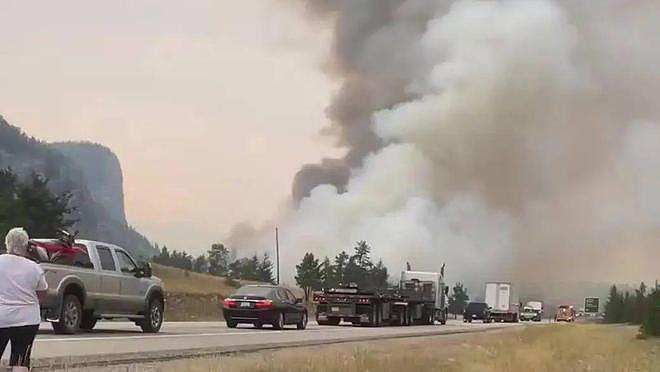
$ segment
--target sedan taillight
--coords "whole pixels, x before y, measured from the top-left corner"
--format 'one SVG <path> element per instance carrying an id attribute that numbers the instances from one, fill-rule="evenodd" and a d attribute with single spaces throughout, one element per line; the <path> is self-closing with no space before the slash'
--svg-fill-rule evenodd
<path id="1" fill-rule="evenodd" d="M 265 299 L 267 300 L 259 300 L 255 302 L 255 307 L 258 308 L 271 308 L 273 305 L 273 301 L 269 299 Z"/>
<path id="2" fill-rule="evenodd" d="M 224 298 L 223 304 L 225 308 L 231 308 L 236 307 L 236 300 L 230 298 L 226 298 L 225 300 Z"/>

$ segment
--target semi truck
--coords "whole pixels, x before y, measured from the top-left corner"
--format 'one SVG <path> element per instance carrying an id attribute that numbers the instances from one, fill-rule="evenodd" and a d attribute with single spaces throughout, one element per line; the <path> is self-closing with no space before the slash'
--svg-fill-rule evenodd
<path id="1" fill-rule="evenodd" d="M 512 289 L 511 283 L 507 282 L 487 282 L 485 286 L 485 302 L 489 305 L 491 320 L 495 322 L 518 322 L 519 318 L 518 310 L 519 306 L 511 302 L 512 297 L 511 293 Z"/>
<path id="2" fill-rule="evenodd" d="M 383 289 L 362 289 L 354 284 L 342 285 L 337 288 L 326 289 L 314 293 L 313 299 L 317 306 L 316 317 L 318 325 L 337 325 L 342 321 L 349 322 L 355 325 L 371 326 L 392 325 L 435 324 L 436 321 L 443 325 L 447 322 L 447 298 L 448 288 L 444 282 L 443 274 L 431 272 L 407 271 L 402 271 L 398 287 Z"/>

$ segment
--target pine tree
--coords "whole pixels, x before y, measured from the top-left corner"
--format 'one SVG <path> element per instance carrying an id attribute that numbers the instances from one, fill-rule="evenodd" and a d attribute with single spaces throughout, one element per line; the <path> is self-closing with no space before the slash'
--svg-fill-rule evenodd
<path id="1" fill-rule="evenodd" d="M 623 297 L 618 291 L 616 285 L 612 285 L 609 292 L 608 301 L 605 307 L 605 321 L 609 323 L 619 323 L 623 321 Z"/>
<path id="2" fill-rule="evenodd" d="M 326 289 L 336 287 L 338 284 L 338 279 L 337 281 L 336 276 L 335 268 L 332 264 L 329 258 L 326 256 L 321 264 L 320 272 L 321 280 L 321 287 Z"/>
<path id="3" fill-rule="evenodd" d="M 273 276 L 273 264 L 267 252 L 262 257 L 261 261 L 258 262 L 256 270 L 257 281 L 268 283 L 275 284 L 275 280 Z"/>
<path id="4" fill-rule="evenodd" d="M 19 226 L 24 228 L 30 236 L 39 237 L 55 237 L 60 230 L 65 230 L 72 226 L 75 221 L 67 217 L 75 210 L 69 206 L 72 195 L 67 192 L 56 196 L 48 189 L 48 180 L 34 173 L 25 183 L 20 182 L 11 169 L 0 170 L 0 235 L 4 236 L 11 228 Z M 4 251 L 4 241 L 0 238 L 0 251 Z"/>
<path id="5" fill-rule="evenodd" d="M 334 280 L 337 284 L 341 283 L 345 283 L 345 278 L 346 268 L 350 259 L 349 255 L 345 251 L 341 251 L 334 259 Z"/>
<path id="6" fill-rule="evenodd" d="M 641 328 L 643 333 L 648 336 L 656 337 L 660 337 L 660 287 L 656 281 L 655 289 L 650 293 L 647 298 L 645 319 Z"/>
<path id="7" fill-rule="evenodd" d="M 219 243 L 214 243 L 216 244 L 212 244 L 211 249 L 207 252 L 208 256 L 208 271 L 211 275 L 220 276 L 227 276 L 229 269 L 229 251 L 224 245 Z"/>
<path id="8" fill-rule="evenodd" d="M 308 303 L 310 295 L 312 290 L 317 290 L 321 288 L 322 281 L 321 280 L 321 266 L 318 261 L 312 253 L 306 253 L 303 258 L 300 264 L 295 266 L 297 274 L 295 277 L 296 282 L 303 290 L 305 303 Z"/>
<path id="9" fill-rule="evenodd" d="M 467 291 L 467 289 L 458 281 L 452 289 L 452 293 L 448 300 L 448 311 L 455 315 L 463 313 L 468 302 L 469 298 Z"/>
<path id="10" fill-rule="evenodd" d="M 205 255 L 203 254 L 202 254 L 195 259 L 193 266 L 193 271 L 197 272 L 198 273 L 204 273 L 208 272 L 208 261 Z"/>

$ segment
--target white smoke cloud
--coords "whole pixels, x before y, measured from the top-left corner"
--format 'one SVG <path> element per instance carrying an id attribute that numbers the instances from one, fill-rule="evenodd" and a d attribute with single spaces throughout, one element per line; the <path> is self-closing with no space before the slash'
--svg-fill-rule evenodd
<path id="1" fill-rule="evenodd" d="M 293 265 L 306 251 L 332 256 L 364 238 L 395 273 L 408 260 L 420 269 L 435 270 L 446 261 L 451 280 L 462 280 L 474 284 L 493 278 L 527 281 L 570 280 L 648 280 L 658 273 L 660 233 L 660 125 L 660 111 L 654 102 L 660 94 L 659 51 L 653 48 L 660 34 L 660 6 L 652 1 L 638 1 L 622 10 L 625 2 L 614 0 L 600 2 L 533 0 L 469 1 L 406 1 L 359 4 L 345 2 L 331 13 L 338 18 L 338 34 L 357 32 L 361 41 L 348 53 L 366 81 L 382 88 L 385 75 L 392 74 L 403 92 L 369 91 L 368 102 L 389 102 L 399 96 L 395 103 L 371 110 L 370 129 L 384 145 L 353 168 L 344 194 L 331 185 L 318 185 L 282 223 L 282 244 L 288 248 L 285 272 L 293 273 Z M 369 18 L 360 18 L 348 27 L 342 12 L 365 12 L 365 8 L 388 20 L 377 28 Z M 370 25 L 368 35 L 359 35 L 360 22 Z"/>

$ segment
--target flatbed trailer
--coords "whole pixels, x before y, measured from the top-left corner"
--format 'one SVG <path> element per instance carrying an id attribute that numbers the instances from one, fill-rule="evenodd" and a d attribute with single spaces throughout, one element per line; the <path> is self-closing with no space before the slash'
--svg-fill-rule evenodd
<path id="1" fill-rule="evenodd" d="M 439 274 L 431 273 L 417 273 L 408 271 L 403 273 L 399 288 L 363 290 L 354 285 L 333 288 L 314 293 L 313 299 L 317 306 L 316 319 L 319 325 L 337 325 L 342 321 L 349 322 L 355 325 L 371 326 L 394 325 L 404 326 L 411 325 L 433 324 L 437 321 L 444 325 L 447 319 L 446 296 L 448 289 L 443 283 Z M 410 276 L 428 277 L 434 278 L 438 280 L 417 280 Z"/>

